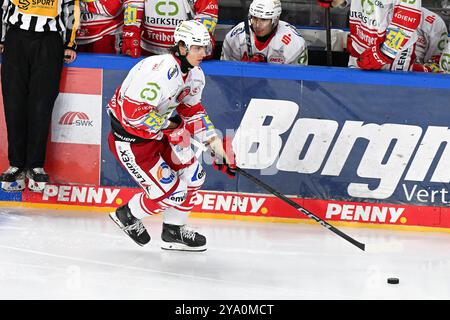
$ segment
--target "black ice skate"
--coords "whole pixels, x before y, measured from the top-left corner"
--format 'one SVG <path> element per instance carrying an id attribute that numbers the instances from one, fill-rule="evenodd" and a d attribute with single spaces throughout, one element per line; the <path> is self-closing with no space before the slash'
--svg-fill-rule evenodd
<path id="1" fill-rule="evenodd" d="M 162 238 L 162 243 L 161 248 L 168 250 L 193 251 L 204 251 L 207 249 L 206 244 L 206 238 L 202 235 L 189 228 L 185 225 L 180 226 L 167 224 L 164 223 L 163 226 L 161 238 Z"/>
<path id="2" fill-rule="evenodd" d="M 28 182 L 28 187 L 30 191 L 37 192 L 43 192 L 47 183 L 49 182 L 49 177 L 47 173 L 45 172 L 43 168 L 36 168 L 28 169 L 26 175 L 29 181 Z"/>
<path id="3" fill-rule="evenodd" d="M 5 172 L 0 175 L 1 189 L 8 192 L 19 191 L 20 191 L 24 190 L 25 186 L 25 173 L 20 169 L 16 167 L 10 166 Z"/>
<path id="4" fill-rule="evenodd" d="M 127 204 L 116 209 L 116 211 L 109 214 L 111 218 L 129 237 L 139 245 L 142 246 L 146 244 L 150 241 L 150 236 L 141 221 L 142 220 L 135 218 L 132 214 Z"/>

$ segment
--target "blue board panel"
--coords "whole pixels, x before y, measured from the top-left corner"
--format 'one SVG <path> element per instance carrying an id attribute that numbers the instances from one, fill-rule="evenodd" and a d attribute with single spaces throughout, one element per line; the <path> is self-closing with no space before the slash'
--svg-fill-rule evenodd
<path id="1" fill-rule="evenodd" d="M 304 120 L 311 121 L 321 127 L 325 120 L 336 125 L 336 129 L 323 157 L 319 159 L 317 170 L 308 173 L 291 170 L 278 170 L 276 175 L 261 175 L 261 179 L 268 182 L 283 193 L 310 198 L 407 203 L 422 205 L 449 206 L 448 188 L 450 175 L 442 162 L 446 159 L 448 140 L 445 136 L 450 122 L 450 77 L 440 75 L 376 72 L 366 72 L 341 68 L 324 68 L 316 67 L 298 68 L 287 66 L 262 65 L 215 62 L 202 64 L 208 79 L 203 95 L 203 101 L 214 124 L 221 132 L 238 129 L 253 99 L 271 99 L 276 109 L 279 100 L 289 101 L 298 105 L 298 112 L 290 121 L 289 129 L 280 135 L 282 142 L 282 149 L 273 151 L 282 154 L 286 149 L 287 142 L 295 130 L 300 130 L 295 124 Z M 110 124 L 105 112 L 103 116 L 102 167 L 101 184 L 106 185 L 135 186 L 134 182 L 119 165 L 109 152 L 106 139 Z M 204 189 L 249 192 L 264 192 L 243 178 L 229 179 L 205 165 L 208 177 Z M 122 70 L 117 60 L 110 68 L 103 58 L 104 74 L 104 106 L 125 77 L 133 60 L 125 59 Z M 337 148 L 348 128 L 361 122 L 360 134 L 372 128 L 376 138 L 359 137 L 352 142 L 338 171 L 331 163 L 339 154 Z M 420 148 L 435 129 L 441 130 L 441 142 L 437 149 L 429 151 Z M 384 153 L 373 172 L 364 167 L 364 162 L 369 163 L 374 148 Z M 382 134 L 389 134 L 389 144 L 385 147 L 377 145 Z M 311 141 L 305 143 L 296 160 L 300 160 L 309 150 Z M 401 138 L 401 133 L 410 132 L 415 137 L 407 149 L 408 138 Z M 388 165 L 396 159 L 400 159 L 404 162 L 394 170 Z M 278 159 L 271 165 L 276 170 Z M 282 115 L 283 109 L 279 108 L 277 112 Z M 260 170 L 253 170 L 256 175 Z"/>

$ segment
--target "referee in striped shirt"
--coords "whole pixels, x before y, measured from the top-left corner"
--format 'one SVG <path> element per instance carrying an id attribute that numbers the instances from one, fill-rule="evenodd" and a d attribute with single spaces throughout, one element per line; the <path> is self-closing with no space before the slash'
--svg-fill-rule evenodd
<path id="1" fill-rule="evenodd" d="M 25 179 L 28 178 L 28 186 L 30 190 L 39 192 L 43 190 L 49 178 L 44 169 L 47 141 L 52 112 L 55 101 L 59 93 L 59 85 L 63 66 L 63 62 L 70 63 L 76 59 L 76 49 L 75 38 L 77 29 L 79 25 L 79 0 L 0 0 L 2 5 L 0 11 L 2 19 L 0 49 L 2 54 L 1 80 L 8 139 L 8 156 L 10 167 L 0 176 L 1 188 L 7 191 L 22 191 L 25 187 Z"/>

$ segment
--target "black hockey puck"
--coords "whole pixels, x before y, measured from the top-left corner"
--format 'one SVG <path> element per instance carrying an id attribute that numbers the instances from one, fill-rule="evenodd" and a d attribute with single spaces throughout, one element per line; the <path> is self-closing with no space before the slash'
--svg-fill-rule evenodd
<path id="1" fill-rule="evenodd" d="M 387 281 L 387 283 L 392 284 L 399 284 L 399 279 L 397 278 L 388 278 Z"/>

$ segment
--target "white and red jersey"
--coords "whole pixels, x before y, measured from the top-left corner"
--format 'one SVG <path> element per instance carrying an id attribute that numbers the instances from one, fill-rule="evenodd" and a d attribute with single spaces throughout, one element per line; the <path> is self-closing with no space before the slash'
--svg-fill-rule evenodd
<path id="1" fill-rule="evenodd" d="M 133 6 L 136 10 L 136 14 L 138 21 L 141 16 L 143 21 L 142 26 L 143 31 L 142 35 L 141 48 L 154 54 L 164 54 L 169 52 L 168 49 L 174 45 L 174 40 L 173 36 L 176 26 L 182 21 L 195 19 L 205 25 L 212 37 L 217 24 L 218 16 L 218 0 L 180 0 L 164 1 L 142 0 L 124 0 L 125 6 Z"/>
<path id="2" fill-rule="evenodd" d="M 422 8 L 422 22 L 418 29 L 418 39 L 416 43 L 416 62 L 421 64 L 432 63 L 438 63 L 441 55 L 447 44 L 448 38 L 448 31 L 444 20 L 437 14 L 425 8 Z"/>
<path id="3" fill-rule="evenodd" d="M 118 120 L 125 131 L 131 135 L 146 139 L 155 139 L 160 140 L 163 136 L 162 130 L 168 126 L 171 115 L 176 110 L 183 120 L 187 129 L 203 142 L 215 135 L 214 127 L 209 120 L 205 110 L 201 103 L 202 92 L 205 85 L 205 77 L 203 71 L 198 67 L 192 68 L 186 75 L 182 74 L 179 61 L 171 54 L 152 56 L 142 60 L 133 67 L 122 84 L 116 91 L 108 106 L 109 112 Z"/>
<path id="4" fill-rule="evenodd" d="M 447 28 L 442 18 L 436 14 L 425 8 L 422 8 L 422 14 L 421 23 L 417 29 L 417 39 L 414 46 L 406 49 L 400 54 L 396 56 L 392 64 L 391 69 L 398 70 L 411 70 L 411 65 L 410 63 L 413 58 L 415 64 L 422 65 L 435 72 L 439 72 L 439 60 L 444 49 L 447 43 Z M 403 65 L 408 65 L 410 69 L 401 69 Z"/>
<path id="5" fill-rule="evenodd" d="M 221 60 L 248 61 L 257 61 L 284 64 L 297 64 L 306 65 L 308 62 L 307 46 L 305 41 L 294 27 L 288 23 L 283 21 L 279 21 L 277 28 L 273 35 L 263 43 L 259 41 L 250 27 L 250 36 L 253 54 L 253 58 L 249 57 L 246 40 L 245 27 L 244 21 L 238 24 L 228 32 L 224 40 L 222 50 Z"/>
<path id="6" fill-rule="evenodd" d="M 350 10 L 350 45 L 348 48 L 352 57 L 356 58 L 368 48 L 376 45 L 379 46 L 383 54 L 393 59 L 402 53 L 402 51 L 408 48 L 412 48 L 417 39 L 417 30 L 421 21 L 421 0 L 366 0 L 362 1 L 351 1 Z"/>
<path id="7" fill-rule="evenodd" d="M 107 35 L 112 35 L 119 34 L 123 25 L 123 0 L 85 0 L 80 2 L 81 19 L 79 28 L 77 34 L 77 43 L 82 45 L 97 41 Z"/>

